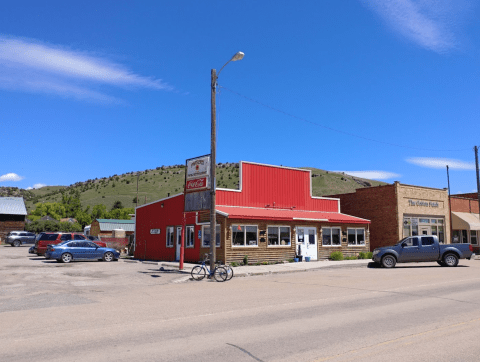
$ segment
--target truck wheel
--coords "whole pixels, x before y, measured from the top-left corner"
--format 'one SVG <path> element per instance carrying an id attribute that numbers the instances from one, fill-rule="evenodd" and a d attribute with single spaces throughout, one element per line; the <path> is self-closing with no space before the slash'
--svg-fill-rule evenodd
<path id="1" fill-rule="evenodd" d="M 391 268 L 395 267 L 396 261 L 395 257 L 394 257 L 391 255 L 387 255 L 382 258 L 382 265 L 386 268 Z"/>
<path id="2" fill-rule="evenodd" d="M 437 261 L 438 264 L 443 267 L 446 267 L 446 264 L 442 261 Z"/>
<path id="3" fill-rule="evenodd" d="M 456 255 L 452 253 L 449 253 L 445 255 L 444 254 L 443 261 L 448 267 L 456 267 L 458 264 L 459 259 L 458 259 L 457 255 Z"/>

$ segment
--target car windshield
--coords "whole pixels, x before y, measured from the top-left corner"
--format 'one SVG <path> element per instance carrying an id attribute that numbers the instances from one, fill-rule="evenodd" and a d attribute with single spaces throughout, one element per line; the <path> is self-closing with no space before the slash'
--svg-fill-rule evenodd
<path id="1" fill-rule="evenodd" d="M 397 243 L 396 245 L 400 245 L 401 244 L 409 238 L 410 237 L 406 237 L 404 238 Z"/>

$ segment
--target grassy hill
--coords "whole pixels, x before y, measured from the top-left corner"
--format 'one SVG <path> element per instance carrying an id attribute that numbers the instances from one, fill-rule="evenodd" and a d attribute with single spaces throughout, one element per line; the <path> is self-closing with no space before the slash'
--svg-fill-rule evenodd
<path id="1" fill-rule="evenodd" d="M 116 200 L 121 201 L 124 207 L 135 207 L 134 199 L 137 194 L 137 172 L 117 175 L 79 182 L 69 186 L 47 186 L 39 189 L 29 190 L 17 189 L 17 196 L 25 196 L 27 211 L 33 211 L 35 202 L 61 202 L 61 190 L 75 189 L 80 191 L 80 199 L 84 208 L 89 205 L 92 207 L 97 204 L 104 204 L 109 210 Z M 185 178 L 185 165 L 175 165 L 173 166 L 164 166 L 138 172 L 138 206 L 182 192 Z M 312 168 L 302 167 L 312 171 L 312 190 L 314 196 L 320 196 L 351 192 L 358 188 L 387 184 L 384 182 L 362 179 L 339 173 Z M 239 180 L 239 165 L 235 163 L 218 164 L 217 171 L 217 187 L 238 189 Z M 2 194 L 2 189 L 12 189 L 10 188 L 0 188 L 0 195 L 7 196 Z"/>

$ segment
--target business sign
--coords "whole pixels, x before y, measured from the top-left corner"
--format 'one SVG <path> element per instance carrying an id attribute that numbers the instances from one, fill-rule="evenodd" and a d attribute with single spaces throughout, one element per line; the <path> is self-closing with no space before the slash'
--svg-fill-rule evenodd
<path id="1" fill-rule="evenodd" d="M 437 202 L 428 201 L 416 200 L 408 200 L 409 206 L 414 206 L 431 207 L 435 208 L 439 207 L 439 203 Z"/>
<path id="2" fill-rule="evenodd" d="M 150 234 L 160 234 L 160 229 L 150 229 Z"/>
<path id="3" fill-rule="evenodd" d="M 211 205 L 211 200 L 210 187 L 211 183 L 210 172 L 210 155 L 206 155 L 186 160 L 185 189 L 185 201 L 184 210 L 185 212 L 196 211 L 209 210 Z"/>

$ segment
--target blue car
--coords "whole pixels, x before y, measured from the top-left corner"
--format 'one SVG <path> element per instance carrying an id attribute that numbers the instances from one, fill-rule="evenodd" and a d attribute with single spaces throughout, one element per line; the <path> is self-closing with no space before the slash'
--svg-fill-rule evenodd
<path id="1" fill-rule="evenodd" d="M 70 241 L 55 245 L 48 245 L 45 257 L 48 259 L 55 259 L 60 262 L 68 263 L 75 260 L 103 260 L 108 262 L 118 260 L 120 253 L 114 249 L 100 246 L 90 241 Z"/>

